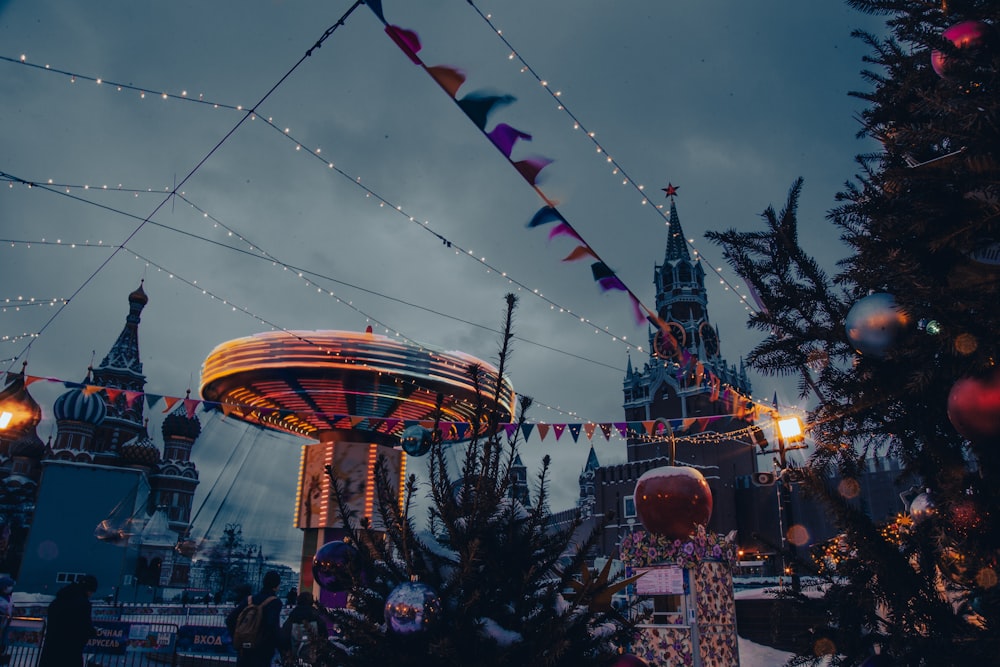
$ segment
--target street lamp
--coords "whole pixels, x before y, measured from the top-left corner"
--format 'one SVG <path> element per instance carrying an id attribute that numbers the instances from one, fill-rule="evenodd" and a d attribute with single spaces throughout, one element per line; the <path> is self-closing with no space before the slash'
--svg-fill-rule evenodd
<path id="1" fill-rule="evenodd" d="M 795 566 L 796 544 L 788 540 L 787 534 L 793 527 L 791 496 L 791 480 L 787 474 L 787 465 L 786 452 L 795 449 L 804 449 L 806 445 L 788 446 L 792 443 L 804 440 L 804 434 L 801 422 L 797 417 L 781 418 L 777 412 L 777 397 L 775 396 L 774 405 L 775 409 L 774 416 L 775 421 L 779 472 L 777 477 L 779 531 L 781 531 L 782 555 L 782 575 L 791 574 L 791 586 L 794 594 L 798 594 L 801 589 L 799 575 Z"/>

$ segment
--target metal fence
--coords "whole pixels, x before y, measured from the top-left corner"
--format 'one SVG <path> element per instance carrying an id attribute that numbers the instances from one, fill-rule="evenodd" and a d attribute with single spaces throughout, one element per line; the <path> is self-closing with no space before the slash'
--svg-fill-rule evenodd
<path id="1" fill-rule="evenodd" d="M 89 665 L 99 665 L 103 667 L 212 667 L 235 663 L 236 657 L 227 630 L 221 625 L 177 624 L 146 620 L 101 620 L 95 618 L 94 624 L 98 634 L 88 644 L 84 653 Z M 45 619 L 41 617 L 19 617 L 12 618 L 7 637 L 6 654 L 12 667 L 35 667 L 45 640 Z"/>

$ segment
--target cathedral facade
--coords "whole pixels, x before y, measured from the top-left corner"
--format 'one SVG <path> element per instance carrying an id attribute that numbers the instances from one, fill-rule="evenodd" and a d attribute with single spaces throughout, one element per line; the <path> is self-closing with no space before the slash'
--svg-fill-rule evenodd
<path id="1" fill-rule="evenodd" d="M 86 573 L 96 575 L 100 584 L 99 597 L 112 596 L 123 601 L 145 601 L 159 598 L 165 589 L 185 588 L 191 555 L 183 548 L 189 530 L 193 497 L 199 480 L 191 453 L 202 427 L 192 408 L 197 402 L 182 401 L 161 421 L 162 451 L 148 431 L 146 381 L 139 353 L 139 323 L 148 298 L 141 286 L 127 296 L 129 308 L 123 329 L 100 365 L 90 368 L 82 383 L 66 382 L 67 389 L 51 406 L 57 434 L 44 444 L 35 433 L 43 414 L 26 389 L 26 373 L 10 374 L 1 396 L 4 404 L 22 403 L 25 416 L 16 431 L 0 430 L 0 482 L 5 492 L 3 508 L 20 510 L 7 512 L 5 531 L 9 534 L 7 568 L 17 578 L 19 591 L 51 594 Z"/>

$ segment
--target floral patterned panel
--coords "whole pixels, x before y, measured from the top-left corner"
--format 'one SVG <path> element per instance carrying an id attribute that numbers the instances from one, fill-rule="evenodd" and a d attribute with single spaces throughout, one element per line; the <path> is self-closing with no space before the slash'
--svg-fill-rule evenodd
<path id="1" fill-rule="evenodd" d="M 640 531 L 625 536 L 619 546 L 621 560 L 629 567 L 644 567 L 655 564 L 664 563 L 674 564 L 686 568 L 695 568 L 703 561 L 714 561 L 727 564 L 730 568 L 736 563 L 736 545 L 734 533 L 726 536 L 706 533 L 705 526 L 698 525 L 696 531 L 686 540 L 671 540 L 661 535 L 648 534 Z"/>
<path id="2" fill-rule="evenodd" d="M 628 568 L 674 565 L 689 569 L 693 583 L 688 603 L 695 606 L 697 617 L 697 640 L 702 667 L 738 667 L 739 661 L 732 576 L 732 568 L 736 561 L 735 534 L 724 536 L 706 533 L 704 526 L 700 526 L 687 540 L 670 540 L 662 536 L 636 532 L 623 538 L 620 548 L 621 558 Z M 694 638 L 689 627 L 641 626 L 632 651 L 655 667 L 693 665 Z"/>
<path id="3" fill-rule="evenodd" d="M 694 664 L 692 649 L 692 642 L 689 629 L 682 627 L 671 627 L 641 626 L 631 652 L 645 660 L 651 667 L 674 666 L 688 666 Z"/>

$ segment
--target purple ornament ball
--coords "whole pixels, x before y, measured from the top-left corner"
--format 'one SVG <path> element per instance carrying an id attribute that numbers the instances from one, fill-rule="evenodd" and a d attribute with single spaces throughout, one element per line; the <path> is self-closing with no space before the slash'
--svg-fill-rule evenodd
<path id="1" fill-rule="evenodd" d="M 341 592 L 351 590 L 353 583 L 353 572 L 357 570 L 358 551 L 354 546 L 344 541 L 335 541 L 324 544 L 314 555 L 312 566 L 313 578 L 322 589 L 331 592 Z"/>
<path id="2" fill-rule="evenodd" d="M 386 623 L 390 631 L 402 635 L 409 635 L 423 632 L 436 622 L 440 614 L 441 608 L 441 601 L 436 592 L 429 586 L 420 582 L 404 582 L 396 587 L 389 595 L 386 601 L 384 613 Z"/>

